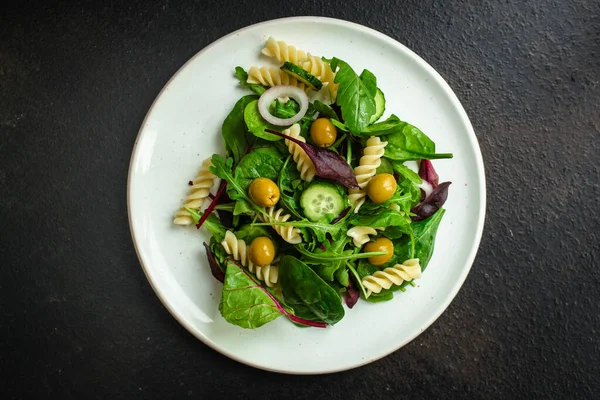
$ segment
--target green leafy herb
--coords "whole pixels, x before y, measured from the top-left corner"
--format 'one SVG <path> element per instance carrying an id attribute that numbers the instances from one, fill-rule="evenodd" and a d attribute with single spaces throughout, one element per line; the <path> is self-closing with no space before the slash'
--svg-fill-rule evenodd
<path id="1" fill-rule="evenodd" d="M 281 283 L 283 296 L 287 304 L 295 309 L 295 306 L 303 306 L 307 308 L 322 321 L 332 325 L 340 321 L 344 315 L 344 309 L 339 295 L 311 269 L 301 261 L 292 256 L 286 255 L 281 258 L 279 270 L 279 279 Z"/>
<path id="2" fill-rule="evenodd" d="M 377 80 L 374 74 L 368 70 L 364 69 L 360 76 L 361 80 L 371 96 L 375 97 L 377 90 Z"/>
<path id="3" fill-rule="evenodd" d="M 239 66 L 235 68 L 235 75 L 239 82 L 240 86 L 245 87 L 251 90 L 260 96 L 268 89 L 266 87 L 258 84 L 251 84 L 247 82 L 248 76 L 247 72 L 241 67 Z"/>
<path id="4" fill-rule="evenodd" d="M 422 180 L 416 172 L 404 165 L 400 162 L 393 162 L 392 165 L 394 170 L 407 179 L 411 182 L 418 185 L 422 183 Z M 383 160 L 387 160 L 384 157 Z"/>
<path id="5" fill-rule="evenodd" d="M 210 214 L 204 222 L 203 225 L 208 229 L 212 236 L 216 238 L 219 242 L 223 240 L 227 229 L 223 226 L 218 218 L 215 214 Z M 194 224 L 198 224 L 204 213 L 186 207 L 185 209 L 189 212 L 194 222 Z"/>
<path id="6" fill-rule="evenodd" d="M 300 108 L 298 104 L 294 101 L 290 99 L 286 102 L 283 103 L 276 99 L 273 103 L 274 105 L 272 111 L 272 115 L 279 118 L 283 119 L 287 119 L 292 117 L 296 115 Z"/>
<path id="7" fill-rule="evenodd" d="M 251 102 L 257 100 L 257 96 L 253 95 L 247 95 L 237 101 L 233 109 L 225 119 L 222 126 L 222 134 L 227 152 L 233 156 L 235 165 L 237 164 L 250 147 L 255 140 L 254 136 L 248 134 L 244 120 L 244 111 L 247 105 Z"/>
<path id="8" fill-rule="evenodd" d="M 276 182 L 284 163 L 282 157 L 278 150 L 273 147 L 264 147 L 255 149 L 250 152 L 243 157 L 236 168 L 234 176 L 239 183 L 242 190 L 246 191 L 253 180 L 260 177 L 267 178 Z"/>
<path id="9" fill-rule="evenodd" d="M 339 84 L 336 102 L 341 108 L 344 121 L 351 133 L 358 134 L 369 124 L 371 117 L 375 114 L 376 110 L 374 96 L 375 92 L 372 89 L 372 78 L 374 78 L 370 72 L 364 73 L 367 79 L 366 84 L 347 63 L 334 57 L 331 63 L 332 70 L 335 70 L 339 64 L 339 69 L 336 74 L 334 82 Z"/>
<path id="10" fill-rule="evenodd" d="M 437 212 L 427 219 L 422 221 L 416 221 L 411 224 L 414 237 L 414 252 L 412 251 L 413 243 L 410 238 L 404 237 L 394 244 L 395 252 L 398 252 L 398 258 L 404 261 L 411 258 L 418 258 L 422 271 L 424 271 L 428 264 L 434 251 L 435 239 L 440 223 L 446 209 L 440 208 Z"/>

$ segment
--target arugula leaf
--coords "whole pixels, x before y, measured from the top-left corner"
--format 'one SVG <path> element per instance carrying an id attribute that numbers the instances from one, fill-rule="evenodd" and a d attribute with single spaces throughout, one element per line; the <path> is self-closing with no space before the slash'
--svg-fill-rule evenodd
<path id="1" fill-rule="evenodd" d="M 298 113 L 300 107 L 296 102 L 291 99 L 284 103 L 283 103 L 276 99 L 274 102 L 274 106 L 272 112 L 274 116 L 279 118 L 286 119 L 290 118 L 294 116 Z"/>
<path id="2" fill-rule="evenodd" d="M 248 76 L 247 72 L 241 67 L 237 66 L 235 69 L 235 76 L 239 81 L 240 86 L 248 88 L 260 96 L 268 89 L 266 87 L 258 84 L 251 84 L 247 82 Z"/>
<path id="3" fill-rule="evenodd" d="M 418 185 L 422 183 L 422 179 L 420 177 L 416 172 L 404 165 L 400 162 L 393 162 L 392 165 L 394 170 L 414 184 Z"/>
<path id="4" fill-rule="evenodd" d="M 253 133 L 257 137 L 269 141 L 280 141 L 282 138 L 264 131 L 267 129 L 277 130 L 283 128 L 268 123 L 260 114 L 258 106 L 258 100 L 256 100 L 247 104 L 247 105 L 244 111 L 244 119 L 249 131 Z"/>
<path id="5" fill-rule="evenodd" d="M 250 213 L 254 211 L 252 205 L 245 201 L 240 199 L 235 202 L 235 206 L 233 210 L 233 215 L 235 216 L 244 215 Z"/>
<path id="6" fill-rule="evenodd" d="M 302 306 L 307 308 L 322 321 L 332 325 L 340 321 L 345 314 L 341 299 L 337 292 L 326 283 L 311 269 L 305 263 L 292 256 L 286 255 L 281 258 L 279 268 L 279 280 L 281 284 L 283 296 L 286 302 L 293 308 Z"/>
<path id="7" fill-rule="evenodd" d="M 251 102 L 257 100 L 257 96 L 253 95 L 248 95 L 239 99 L 236 103 L 233 109 L 226 118 L 222 125 L 222 134 L 227 152 L 233 156 L 235 165 L 239 162 L 243 155 L 248 151 L 255 139 L 253 135 L 248 134 L 244 120 L 244 111 L 247 105 Z"/>
<path id="8" fill-rule="evenodd" d="M 214 154 L 211 160 L 213 165 L 209 168 L 212 173 L 218 177 L 226 181 L 228 185 L 227 189 L 229 196 L 232 200 L 244 200 L 248 203 L 253 204 L 246 192 L 240 185 L 238 181 L 234 177 L 232 172 L 233 162 L 232 158 L 225 159 L 224 157 L 218 154 Z"/>
<path id="9" fill-rule="evenodd" d="M 221 241 L 224 239 L 226 230 L 227 230 L 221 223 L 217 216 L 211 213 L 204 222 L 203 225 L 208 229 L 212 236 L 216 238 L 216 240 Z M 204 213 L 196 210 L 190 209 L 186 207 L 186 209 L 191 216 L 194 222 L 194 224 L 198 224 Z"/>
<path id="10" fill-rule="evenodd" d="M 321 262 L 313 266 L 313 268 L 321 278 L 327 281 L 334 281 L 334 275 L 337 276 L 337 274 L 342 268 L 345 264 L 347 260 L 339 260 L 326 263 Z M 334 242 L 331 245 L 330 251 L 341 254 L 352 254 L 352 251 L 344 252 L 343 250 L 350 238 L 346 236 L 342 239 Z M 347 275 L 346 278 L 346 284 L 343 286 L 347 286 Z"/>
<path id="11" fill-rule="evenodd" d="M 283 167 L 284 161 L 279 151 L 273 147 L 264 147 L 252 150 L 242 158 L 235 170 L 234 177 L 238 181 L 241 188 L 246 192 L 249 186 L 254 179 L 261 177 L 267 178 L 271 180 L 276 181 Z"/>
<path id="12" fill-rule="evenodd" d="M 309 321 L 296 316 L 291 313 L 266 289 L 259 284 L 254 278 L 235 262 L 229 260 L 227 263 L 221 300 L 219 306 L 219 310 L 224 319 L 228 322 L 246 329 L 252 329 L 257 328 L 275 319 L 281 315 L 285 315 L 291 320 L 296 323 L 309 326 L 322 327 L 327 326 L 323 323 Z"/>
<path id="13" fill-rule="evenodd" d="M 337 120 L 338 120 L 339 122 L 340 118 L 334 109 L 329 105 L 322 102 L 318 100 L 316 100 L 312 103 L 314 108 L 314 109 L 319 112 L 319 116 Z"/>
<path id="14" fill-rule="evenodd" d="M 356 226 L 367 226 L 373 228 L 385 228 L 385 231 L 381 232 L 382 235 L 392 239 L 396 239 L 406 235 L 410 235 L 412 231 L 410 218 L 394 210 L 389 209 L 385 209 L 375 214 L 355 214 L 350 218 L 349 223 Z"/>
<path id="15" fill-rule="evenodd" d="M 299 201 L 301 194 L 301 189 L 303 182 L 300 177 L 300 173 L 297 169 L 295 162 L 290 162 L 293 156 L 288 156 L 280 173 L 278 181 L 278 186 L 280 189 L 280 200 L 286 209 L 299 219 L 303 219 L 304 217 Z"/>
<path id="16" fill-rule="evenodd" d="M 375 252 L 353 253 L 350 251 L 339 253 L 332 251 L 331 248 L 324 251 L 320 251 L 310 252 L 303 244 L 299 244 L 294 247 L 305 259 L 304 261 L 308 263 L 313 262 L 330 262 L 344 260 L 351 260 L 368 258 L 374 256 L 383 255 L 387 252 Z M 323 242 L 323 245 L 327 248 L 328 242 Z"/>
<path id="17" fill-rule="evenodd" d="M 412 251 L 412 244 L 410 238 L 405 237 L 394 243 L 395 253 L 398 251 L 398 257 L 403 261 L 412 258 L 419 258 L 421 268 L 423 272 L 428 264 L 434 251 L 435 239 L 440 223 L 446 209 L 440 208 L 437 212 L 426 220 L 416 221 L 411 224 L 414 237 L 414 255 Z"/>
<path id="18" fill-rule="evenodd" d="M 371 91 L 372 75 L 370 72 L 364 73 L 367 78 L 367 85 L 347 63 L 339 59 L 333 58 L 331 64 L 333 70 L 337 69 L 338 64 L 340 67 L 335 76 L 334 82 L 339 84 L 337 95 L 336 104 L 340 106 L 342 111 L 342 116 L 346 125 L 352 134 L 359 134 L 369 124 L 371 117 L 375 114 L 376 110 L 374 95 Z"/>

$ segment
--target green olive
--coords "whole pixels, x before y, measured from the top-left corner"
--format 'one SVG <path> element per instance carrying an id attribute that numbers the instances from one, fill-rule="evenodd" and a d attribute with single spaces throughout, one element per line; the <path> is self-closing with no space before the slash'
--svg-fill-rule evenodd
<path id="1" fill-rule="evenodd" d="M 379 237 L 376 241 L 367 243 L 363 248 L 363 252 L 377 252 L 386 251 L 388 254 L 377 256 L 369 257 L 368 260 L 371 264 L 376 265 L 382 265 L 389 261 L 393 255 L 394 249 L 393 243 L 388 239 L 384 237 Z"/>
<path id="2" fill-rule="evenodd" d="M 322 147 L 328 147 L 334 144 L 336 140 L 337 136 L 337 131 L 336 127 L 332 124 L 328 118 L 317 118 L 312 124 L 310 130 L 311 138 L 316 145 Z"/>
<path id="3" fill-rule="evenodd" d="M 394 194 L 396 190 L 397 186 L 396 181 L 392 174 L 384 173 L 380 173 L 374 177 L 370 180 L 367 186 L 367 193 L 370 199 L 375 203 L 379 204 L 385 202 L 391 198 Z"/>
<path id="4" fill-rule="evenodd" d="M 260 266 L 265 266 L 270 264 L 273 262 L 275 255 L 275 248 L 273 242 L 269 237 L 265 236 L 260 236 L 253 240 L 250 246 L 250 250 L 249 254 L 250 258 L 255 265 Z"/>
<path id="5" fill-rule="evenodd" d="M 249 195 L 251 200 L 257 205 L 263 207 L 270 207 L 276 205 L 280 197 L 280 191 L 276 184 L 271 180 L 267 178 L 261 177 L 253 180 L 249 187 Z"/>

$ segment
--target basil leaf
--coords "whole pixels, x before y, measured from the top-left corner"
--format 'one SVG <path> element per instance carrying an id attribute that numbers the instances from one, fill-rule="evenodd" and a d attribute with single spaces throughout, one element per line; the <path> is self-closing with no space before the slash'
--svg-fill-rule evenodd
<path id="1" fill-rule="evenodd" d="M 326 283 L 311 269 L 305 263 L 292 256 L 286 255 L 281 258 L 279 270 L 279 280 L 281 283 L 283 296 L 287 304 L 295 309 L 295 306 L 308 308 L 311 312 L 321 320 L 332 325 L 340 321 L 344 315 L 344 309 L 342 305 L 341 299 L 337 292 Z"/>

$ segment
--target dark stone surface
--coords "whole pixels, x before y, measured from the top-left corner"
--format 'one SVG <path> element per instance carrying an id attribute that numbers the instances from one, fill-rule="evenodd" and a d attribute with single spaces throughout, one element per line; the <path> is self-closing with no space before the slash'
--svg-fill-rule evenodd
<path id="1" fill-rule="evenodd" d="M 63 398 L 283 397 L 359 399 L 406 396 L 412 398 L 600 398 L 599 288 L 600 280 L 600 170 L 600 4 L 596 1 L 353 1 L 237 2 L 239 3 L 151 1 L 64 4 L 49 2 L 3 5 L 0 18 L 0 391 L 14 398 L 59 396 Z M 464 104 L 480 140 L 488 183 L 488 214 L 480 251 L 467 281 L 452 304 L 433 326 L 402 350 L 363 368 L 325 376 L 286 376 L 256 370 L 224 358 L 187 333 L 163 307 L 145 279 L 132 246 L 126 212 L 126 178 L 130 154 L 140 123 L 163 84 L 194 53 L 226 33 L 259 21 L 292 15 L 325 15 L 354 21 L 387 33 L 418 53 L 444 76 Z"/>

